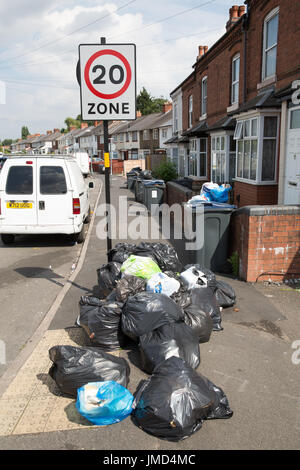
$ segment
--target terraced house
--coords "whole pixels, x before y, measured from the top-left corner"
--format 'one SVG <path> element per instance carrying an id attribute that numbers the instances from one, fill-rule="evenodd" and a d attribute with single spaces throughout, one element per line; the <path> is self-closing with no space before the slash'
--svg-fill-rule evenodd
<path id="1" fill-rule="evenodd" d="M 230 182 L 234 188 L 234 201 L 239 206 L 269 204 L 300 204 L 300 91 L 300 47 L 300 2 L 296 0 L 247 0 L 244 5 L 231 7 L 225 33 L 209 50 L 207 46 L 199 46 L 198 55 L 191 74 L 171 93 L 173 104 L 173 136 L 169 140 L 170 154 L 182 176 L 194 175 L 203 181 Z"/>

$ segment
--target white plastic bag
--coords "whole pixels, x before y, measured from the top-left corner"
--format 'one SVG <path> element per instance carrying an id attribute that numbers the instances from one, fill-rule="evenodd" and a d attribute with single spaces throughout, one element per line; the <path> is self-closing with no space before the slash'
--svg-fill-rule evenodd
<path id="1" fill-rule="evenodd" d="M 174 293 L 178 291 L 180 287 L 180 282 L 175 279 L 170 277 L 163 273 L 156 273 L 148 280 L 146 288 L 146 291 L 156 293 L 161 293 L 170 296 Z"/>
<path id="2" fill-rule="evenodd" d="M 180 274 L 180 277 L 189 290 L 195 287 L 203 286 L 207 286 L 207 279 L 204 273 L 198 270 L 194 267 L 190 267 L 190 268 Z"/>

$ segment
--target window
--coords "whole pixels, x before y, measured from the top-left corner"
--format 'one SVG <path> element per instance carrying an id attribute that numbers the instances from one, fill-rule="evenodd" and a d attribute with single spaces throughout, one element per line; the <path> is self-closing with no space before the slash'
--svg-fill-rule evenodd
<path id="1" fill-rule="evenodd" d="M 234 138 L 236 139 L 237 145 L 236 178 L 239 178 L 256 182 L 275 182 L 276 166 L 277 143 L 278 127 L 278 116 L 261 116 L 239 122 L 237 124 L 236 130 Z M 241 136 L 237 126 L 242 127 L 242 134 Z"/>
<path id="2" fill-rule="evenodd" d="M 232 66 L 232 85 L 231 100 L 231 104 L 234 104 L 239 102 L 239 85 L 240 65 L 240 55 L 233 57 Z"/>
<path id="3" fill-rule="evenodd" d="M 158 129 L 154 129 L 153 132 L 153 139 L 158 140 L 159 136 L 158 131 Z"/>
<path id="4" fill-rule="evenodd" d="M 202 99 L 201 104 L 202 116 L 206 115 L 207 113 L 207 77 L 204 77 L 202 81 Z"/>
<path id="5" fill-rule="evenodd" d="M 148 130 L 144 130 L 143 133 L 143 140 L 149 140 L 149 134 Z"/>
<path id="6" fill-rule="evenodd" d="M 178 159 L 179 158 L 178 153 L 178 147 L 173 147 L 172 150 L 171 160 L 174 164 L 176 168 L 176 169 L 178 173 L 178 168 L 179 164 Z"/>
<path id="7" fill-rule="evenodd" d="M 174 106 L 174 132 L 177 132 L 178 130 L 178 118 L 177 103 L 175 103 Z"/>
<path id="8" fill-rule="evenodd" d="M 265 117 L 264 120 L 263 146 L 262 163 L 262 181 L 271 181 L 275 180 L 276 151 L 277 145 L 277 135 L 278 117 Z"/>
<path id="9" fill-rule="evenodd" d="M 119 138 L 120 142 L 122 142 L 124 141 L 124 134 L 122 133 L 120 133 L 120 140 Z"/>
<path id="10" fill-rule="evenodd" d="M 129 132 L 126 132 L 126 142 L 129 142 Z"/>
<path id="11" fill-rule="evenodd" d="M 192 127 L 193 117 L 193 97 L 192 94 L 189 98 L 189 108 L 188 123 L 188 127 L 190 128 Z"/>
<path id="12" fill-rule="evenodd" d="M 167 137 L 167 129 L 162 129 L 162 139 L 166 139 Z"/>
<path id="13" fill-rule="evenodd" d="M 264 80 L 269 78 L 275 76 L 276 72 L 277 54 L 278 27 L 279 17 L 279 7 L 270 13 L 266 18 L 264 24 L 264 34 L 263 57 L 263 64 L 262 79 Z"/>
<path id="14" fill-rule="evenodd" d="M 189 154 L 189 175 L 200 177 L 206 177 L 207 169 L 207 138 L 201 138 L 199 139 L 191 139 L 189 146 L 190 151 Z"/>
<path id="15" fill-rule="evenodd" d="M 212 157 L 211 178 L 213 182 L 218 183 L 223 183 L 232 182 L 235 175 L 236 149 L 236 143 L 234 139 L 234 136 L 228 133 L 224 133 L 220 135 L 216 135 L 212 136 L 211 144 L 212 148 Z"/>
<path id="16" fill-rule="evenodd" d="M 296 110 L 291 112 L 290 129 L 300 129 L 300 109 L 298 109 Z"/>
<path id="17" fill-rule="evenodd" d="M 67 188 L 66 181 L 63 168 L 59 166 L 41 166 L 40 171 L 40 193 L 46 195 L 64 194 L 67 193 Z"/>
<path id="18" fill-rule="evenodd" d="M 138 136 L 137 131 L 133 131 L 132 134 L 132 140 L 133 142 L 137 142 L 138 138 Z"/>
<path id="19" fill-rule="evenodd" d="M 6 194 L 23 195 L 33 194 L 33 171 L 32 166 L 14 166 L 9 169 L 6 186 Z"/>

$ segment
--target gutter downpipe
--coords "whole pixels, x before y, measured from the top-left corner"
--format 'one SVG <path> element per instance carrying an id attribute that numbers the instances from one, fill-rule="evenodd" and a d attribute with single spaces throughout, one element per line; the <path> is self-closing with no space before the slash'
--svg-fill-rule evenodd
<path id="1" fill-rule="evenodd" d="M 244 74 L 243 93 L 243 104 L 247 103 L 246 102 L 247 96 L 247 32 L 249 24 L 250 8 L 247 2 L 247 9 L 246 13 L 243 18 L 243 23 L 242 27 L 243 35 L 244 58 Z"/>

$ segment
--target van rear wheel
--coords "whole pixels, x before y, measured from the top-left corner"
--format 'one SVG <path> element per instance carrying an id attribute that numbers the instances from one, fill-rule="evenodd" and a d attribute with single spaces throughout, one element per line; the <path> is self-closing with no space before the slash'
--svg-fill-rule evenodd
<path id="1" fill-rule="evenodd" d="M 1 237 L 2 243 L 7 245 L 12 244 L 13 244 L 15 240 L 15 236 L 11 234 L 2 234 Z"/>
<path id="2" fill-rule="evenodd" d="M 80 244 L 84 242 L 85 238 L 85 225 L 83 224 L 81 231 L 78 233 L 71 235 L 71 241 L 75 243 L 77 243 L 76 242 Z"/>
<path id="3" fill-rule="evenodd" d="M 88 214 L 85 220 L 84 219 L 84 224 L 86 224 L 90 223 L 91 219 L 91 209 L 89 206 Z"/>

